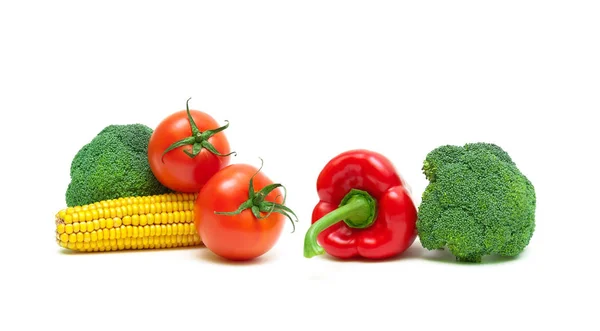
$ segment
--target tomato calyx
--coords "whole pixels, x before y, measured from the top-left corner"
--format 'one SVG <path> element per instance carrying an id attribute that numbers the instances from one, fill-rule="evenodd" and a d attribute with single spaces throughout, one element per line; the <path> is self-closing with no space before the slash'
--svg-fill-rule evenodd
<path id="1" fill-rule="evenodd" d="M 255 174 L 250 178 L 249 185 L 249 198 L 239 206 L 237 210 L 228 212 L 221 212 L 215 211 L 214 214 L 230 216 L 241 214 L 245 209 L 250 209 L 256 219 L 261 220 L 269 217 L 273 212 L 282 214 L 292 222 L 293 232 L 295 231 L 295 224 L 298 220 L 297 215 L 289 208 L 285 204 L 287 192 L 285 187 L 281 184 L 277 183 L 268 185 L 258 191 L 254 191 L 254 178 L 260 171 L 263 165 L 261 160 L 261 166 Z M 283 203 L 278 203 L 265 200 L 269 194 L 280 187 L 284 190 Z M 296 219 L 295 221 L 291 215 L 293 215 Z M 262 214 L 266 212 L 266 216 Z"/>
<path id="2" fill-rule="evenodd" d="M 186 102 L 186 110 L 192 133 L 192 135 L 182 139 L 172 144 L 162 153 L 161 159 L 164 164 L 164 155 L 174 149 L 182 146 L 193 145 L 191 150 L 183 150 L 183 152 L 191 158 L 193 158 L 197 156 L 203 148 L 218 156 L 225 157 L 233 154 L 237 156 L 237 153 L 233 151 L 227 154 L 222 154 L 207 140 L 216 134 L 226 129 L 229 125 L 229 121 L 224 121 L 228 124 L 212 130 L 200 131 L 197 126 L 191 115 L 189 107 L 189 98 Z"/>

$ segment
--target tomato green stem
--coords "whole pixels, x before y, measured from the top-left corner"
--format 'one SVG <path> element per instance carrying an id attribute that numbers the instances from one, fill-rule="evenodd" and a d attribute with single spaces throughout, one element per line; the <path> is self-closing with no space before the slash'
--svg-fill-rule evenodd
<path id="1" fill-rule="evenodd" d="M 299 219 L 291 209 L 284 205 L 286 200 L 287 191 L 283 185 L 278 183 L 267 185 L 257 192 L 254 189 L 254 178 L 261 170 L 263 166 L 263 161 L 261 158 L 261 166 L 255 174 L 250 178 L 249 185 L 249 195 L 248 200 L 244 201 L 235 211 L 225 212 L 214 212 L 215 214 L 222 215 L 231 216 L 239 214 L 247 209 L 251 210 L 256 219 L 261 220 L 267 218 L 274 212 L 279 213 L 287 217 L 292 222 L 293 230 L 292 232 L 295 232 L 295 223 Z M 283 202 L 279 203 L 265 200 L 267 196 L 280 186 L 284 191 Z M 292 214 L 296 219 L 295 221 L 291 216 Z M 262 213 L 268 213 L 264 217 Z"/>
<path id="2" fill-rule="evenodd" d="M 194 121 L 189 108 L 189 98 L 186 102 L 186 108 L 188 120 L 190 124 L 192 135 L 176 142 L 169 146 L 161 155 L 161 160 L 164 164 L 164 155 L 172 150 L 182 146 L 193 145 L 191 150 L 183 150 L 183 152 L 191 158 L 196 157 L 201 151 L 203 147 L 215 155 L 223 157 L 231 155 L 237 155 L 237 153 L 233 151 L 227 154 L 222 154 L 209 142 L 209 138 L 229 127 L 229 121 L 225 121 L 227 124 L 218 128 L 201 132 Z"/>
<path id="3" fill-rule="evenodd" d="M 375 199 L 368 193 L 361 190 L 353 189 L 347 194 L 341 202 L 338 208 L 332 211 L 313 223 L 305 235 L 304 246 L 304 256 L 310 258 L 324 253 L 323 248 L 318 244 L 317 239 L 318 235 L 323 231 L 333 225 L 343 221 L 350 227 L 355 228 L 366 228 L 372 225 L 375 219 L 377 206 Z"/>

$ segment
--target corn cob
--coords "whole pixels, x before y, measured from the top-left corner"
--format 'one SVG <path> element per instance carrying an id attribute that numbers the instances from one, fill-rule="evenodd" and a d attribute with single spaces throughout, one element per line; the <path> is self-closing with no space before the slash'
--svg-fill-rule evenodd
<path id="1" fill-rule="evenodd" d="M 170 248 L 188 246 L 195 246 L 201 244 L 201 240 L 196 231 L 194 223 L 194 202 L 197 194 L 170 193 L 159 195 L 121 198 L 102 201 L 87 205 L 71 207 L 60 210 L 56 215 L 56 241 L 61 247 L 76 251 L 89 252 L 137 249 L 147 249 Z"/>

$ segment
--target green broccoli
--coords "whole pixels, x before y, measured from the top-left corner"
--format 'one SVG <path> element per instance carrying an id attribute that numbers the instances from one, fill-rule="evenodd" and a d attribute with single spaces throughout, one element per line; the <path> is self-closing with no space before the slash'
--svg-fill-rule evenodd
<path id="1" fill-rule="evenodd" d="M 458 261 L 471 262 L 480 262 L 483 255 L 517 256 L 529 243 L 535 228 L 536 195 L 533 184 L 520 171 L 509 155 L 496 144 L 480 143 L 468 143 L 463 147 L 447 145 L 436 148 L 427 155 L 422 169 L 429 183 L 424 192 L 418 210 L 417 229 L 422 246 L 429 250 L 448 248 Z"/>
<path id="2" fill-rule="evenodd" d="M 150 168 L 147 155 L 149 139 L 153 133 L 152 129 L 142 124 L 128 124 L 126 125 L 110 125 L 106 127 L 89 143 L 82 147 L 74 157 L 71 164 L 70 173 L 71 181 L 66 191 L 66 203 L 68 207 L 88 204 L 104 200 L 130 196 L 139 196 L 161 194 L 171 192 L 157 180 Z"/>

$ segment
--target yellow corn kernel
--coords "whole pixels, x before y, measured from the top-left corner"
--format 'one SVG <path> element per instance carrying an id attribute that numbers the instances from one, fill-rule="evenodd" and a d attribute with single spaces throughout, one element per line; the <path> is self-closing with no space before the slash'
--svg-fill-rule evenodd
<path id="1" fill-rule="evenodd" d="M 62 233 L 60 236 L 60 241 L 63 242 L 68 242 L 69 240 L 69 235 L 65 233 Z"/>
<path id="2" fill-rule="evenodd" d="M 154 236 L 157 235 L 156 229 L 155 225 L 150 225 L 150 236 Z"/>
<path id="3" fill-rule="evenodd" d="M 94 231 L 90 233 L 90 238 L 92 242 L 94 242 L 98 240 L 98 236 L 96 231 Z"/>
<path id="4" fill-rule="evenodd" d="M 64 222 L 67 224 L 71 224 L 73 221 L 73 215 L 71 214 L 67 214 L 64 218 Z"/>
<path id="5" fill-rule="evenodd" d="M 63 234 L 65 231 L 65 224 L 61 224 L 63 223 L 57 225 L 56 232 L 59 234 Z"/>
<path id="6" fill-rule="evenodd" d="M 106 219 L 106 228 L 110 229 L 114 227 L 114 218 L 110 218 Z"/>
<path id="7" fill-rule="evenodd" d="M 77 242 L 83 242 L 84 238 L 83 233 L 79 232 L 78 234 L 77 232 Z"/>
<path id="8" fill-rule="evenodd" d="M 131 225 L 131 216 L 124 216 L 122 220 L 124 225 Z"/>
<path id="9" fill-rule="evenodd" d="M 118 226 L 117 228 L 114 228 L 115 232 L 115 239 L 120 239 L 121 237 L 121 230 Z"/>
<path id="10" fill-rule="evenodd" d="M 161 224 L 168 224 L 168 217 L 167 213 L 164 213 L 164 212 L 160 214 Z"/>
<path id="11" fill-rule="evenodd" d="M 68 234 L 69 234 L 73 233 L 74 229 L 73 231 L 73 224 L 66 224 L 65 228 L 65 232 Z"/>
<path id="12" fill-rule="evenodd" d="M 100 228 L 100 224 L 98 220 L 94 220 L 93 222 L 93 226 L 94 230 L 98 230 Z"/>
<path id="13" fill-rule="evenodd" d="M 84 242 L 90 242 L 91 240 L 91 236 L 89 232 L 85 232 L 83 238 Z"/>
<path id="14" fill-rule="evenodd" d="M 136 215 L 143 214 L 138 210 L 140 209 L 139 207 L 143 206 L 143 205 L 136 203 L 135 204 L 131 206 L 131 212 L 130 214 Z"/>
<path id="15" fill-rule="evenodd" d="M 146 225 L 143 229 L 144 229 L 144 236 L 147 237 L 150 235 L 150 226 Z"/>
<path id="16" fill-rule="evenodd" d="M 113 229 L 112 227 L 109 231 L 109 238 L 112 239 L 110 240 L 115 239 L 116 235 L 114 227 Z"/>
<path id="17" fill-rule="evenodd" d="M 73 223 L 78 222 L 79 222 L 79 214 L 78 212 L 74 212 L 72 215 L 72 221 Z"/>
<path id="18" fill-rule="evenodd" d="M 138 236 L 138 227 L 136 226 L 134 226 L 132 227 L 133 231 L 132 238 L 137 238 Z"/>
<path id="19" fill-rule="evenodd" d="M 95 230 L 95 227 L 93 222 L 92 221 L 88 221 L 86 226 L 87 230 L 87 232 L 90 232 Z"/>
<path id="20" fill-rule="evenodd" d="M 88 211 L 85 211 L 84 215 L 84 219 L 87 223 L 87 221 L 91 221 L 93 220 L 93 216 L 91 211 L 90 210 L 86 210 Z"/>
<path id="21" fill-rule="evenodd" d="M 72 242 L 73 243 L 77 241 L 77 235 L 75 233 L 71 233 L 69 236 L 69 242 Z"/>
<path id="22" fill-rule="evenodd" d="M 70 240 L 67 247 L 72 250 L 76 249 L 75 248 L 75 242 L 72 242 Z"/>
<path id="23" fill-rule="evenodd" d="M 155 219 L 154 214 L 149 213 L 149 214 L 146 215 L 148 222 L 148 224 L 155 224 Z"/>
<path id="24" fill-rule="evenodd" d="M 110 237 L 110 233 L 109 229 L 106 228 L 102 230 L 103 232 L 103 234 L 104 240 L 108 240 Z"/>
<path id="25" fill-rule="evenodd" d="M 131 221 L 132 225 L 137 226 L 139 225 L 139 215 L 132 215 L 131 217 Z"/>
<path id="26" fill-rule="evenodd" d="M 99 221 L 100 227 L 102 229 L 106 228 L 106 220 L 105 218 L 101 218 Z"/>
<path id="27" fill-rule="evenodd" d="M 122 224 L 122 220 L 119 218 L 115 218 L 114 221 L 114 227 L 117 228 L 121 226 Z"/>
<path id="28" fill-rule="evenodd" d="M 141 226 L 144 226 L 148 224 L 147 217 L 146 215 L 140 215 L 139 218 L 139 222 Z"/>
<path id="29" fill-rule="evenodd" d="M 77 233 L 78 232 L 80 231 L 80 226 L 79 222 L 74 223 L 72 224 L 73 228 L 73 232 Z"/>
<path id="30" fill-rule="evenodd" d="M 133 235 L 133 227 L 129 225 L 127 226 L 126 227 L 126 238 L 131 238 Z"/>
<path id="31" fill-rule="evenodd" d="M 98 209 L 94 209 L 91 211 L 92 217 L 92 219 L 88 221 L 92 221 L 95 220 L 99 218 L 99 213 Z"/>

